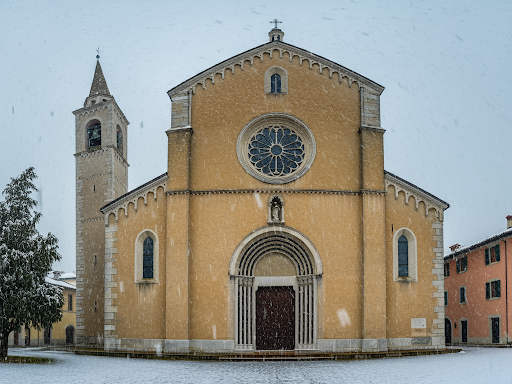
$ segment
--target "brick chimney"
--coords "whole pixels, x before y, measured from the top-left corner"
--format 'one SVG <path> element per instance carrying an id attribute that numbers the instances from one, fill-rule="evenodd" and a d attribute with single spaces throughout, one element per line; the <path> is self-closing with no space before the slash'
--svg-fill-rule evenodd
<path id="1" fill-rule="evenodd" d="M 461 245 L 457 243 L 449 247 L 452 253 L 453 252 L 454 252 L 460 248 L 461 246 Z"/>
<path id="2" fill-rule="evenodd" d="M 507 229 L 512 228 L 512 215 L 509 215 L 506 217 L 507 221 Z"/>

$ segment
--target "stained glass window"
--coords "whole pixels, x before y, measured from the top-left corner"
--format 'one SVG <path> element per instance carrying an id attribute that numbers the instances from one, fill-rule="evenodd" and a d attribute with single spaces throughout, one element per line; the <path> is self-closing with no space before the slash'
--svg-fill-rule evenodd
<path id="1" fill-rule="evenodd" d="M 281 79 L 280 75 L 275 73 L 271 77 L 271 93 L 281 93 Z"/>
<path id="2" fill-rule="evenodd" d="M 405 277 L 409 276 L 408 275 L 408 242 L 407 238 L 403 235 L 399 237 L 398 242 L 398 276 Z"/>
<path id="3" fill-rule="evenodd" d="M 144 240 L 143 245 L 143 278 L 153 278 L 153 241 L 154 240 L 149 237 Z"/>
<path id="4" fill-rule="evenodd" d="M 97 123 L 91 126 L 87 129 L 88 139 L 88 147 L 90 148 L 101 145 L 101 124 Z"/>
<path id="5" fill-rule="evenodd" d="M 303 162 L 305 157 L 304 144 L 302 138 L 291 129 L 280 126 L 272 126 L 260 130 L 249 140 L 249 159 L 253 166 L 259 171 L 269 176 L 276 177 L 287 175 L 297 170 Z"/>

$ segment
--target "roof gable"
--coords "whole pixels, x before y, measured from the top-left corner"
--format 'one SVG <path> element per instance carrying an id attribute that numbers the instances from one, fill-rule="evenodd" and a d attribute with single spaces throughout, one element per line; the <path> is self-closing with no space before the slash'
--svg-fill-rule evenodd
<path id="1" fill-rule="evenodd" d="M 384 87 L 361 75 L 325 58 L 281 41 L 274 41 L 259 46 L 235 56 L 209 68 L 193 77 L 187 80 L 168 91 L 168 94 L 172 101 L 173 96 L 180 95 L 189 92 L 195 93 L 195 87 L 200 84 L 205 90 L 207 78 L 213 83 L 215 83 L 215 75 L 220 74 L 223 80 L 225 70 L 231 70 L 233 74 L 235 66 L 240 66 L 242 70 L 246 64 L 252 65 L 255 59 L 259 58 L 263 63 L 263 54 L 269 54 L 271 58 L 276 49 L 282 59 L 284 53 L 289 53 L 290 63 L 296 55 L 298 56 L 300 64 L 307 60 L 309 64 L 310 71 L 315 64 L 319 66 L 320 73 L 326 68 L 329 72 L 330 79 L 335 74 L 337 74 L 341 83 L 343 78 L 347 78 L 350 86 L 354 81 L 361 87 L 369 88 L 379 95 L 383 92 Z"/>

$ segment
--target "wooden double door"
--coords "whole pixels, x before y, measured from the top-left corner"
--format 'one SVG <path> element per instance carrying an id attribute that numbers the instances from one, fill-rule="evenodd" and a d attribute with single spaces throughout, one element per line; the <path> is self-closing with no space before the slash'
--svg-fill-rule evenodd
<path id="1" fill-rule="evenodd" d="M 256 350 L 295 350 L 295 292 L 293 286 L 259 286 L 256 292 Z"/>

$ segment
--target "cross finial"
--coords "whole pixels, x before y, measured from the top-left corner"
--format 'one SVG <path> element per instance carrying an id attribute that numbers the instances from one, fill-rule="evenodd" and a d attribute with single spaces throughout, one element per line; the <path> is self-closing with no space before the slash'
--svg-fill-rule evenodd
<path id="1" fill-rule="evenodd" d="M 272 20 L 274 21 L 270 21 L 270 23 L 274 23 L 275 24 L 275 28 L 277 28 L 277 24 L 279 23 L 283 23 L 282 22 L 277 20 L 277 19 Z"/>
<path id="2" fill-rule="evenodd" d="M 97 51 L 97 55 L 96 58 L 99 59 L 100 57 L 99 52 L 100 54 L 100 50 L 98 46 L 98 49 L 95 51 Z"/>

